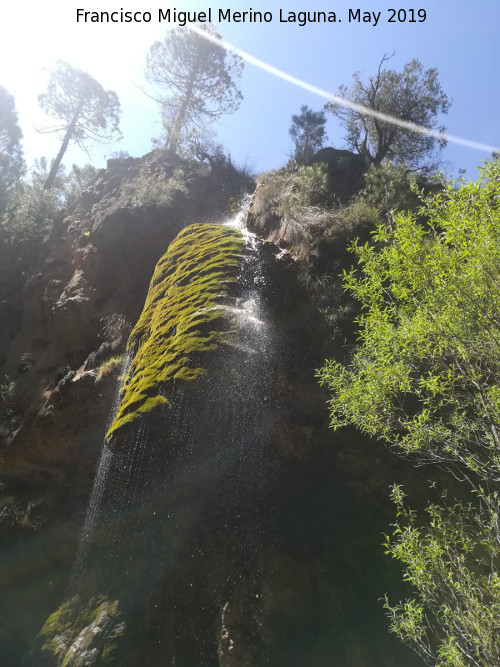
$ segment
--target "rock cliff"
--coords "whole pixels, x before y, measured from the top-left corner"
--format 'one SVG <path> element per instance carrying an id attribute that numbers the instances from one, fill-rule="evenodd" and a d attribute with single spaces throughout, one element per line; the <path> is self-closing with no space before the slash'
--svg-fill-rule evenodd
<path id="1" fill-rule="evenodd" d="M 245 250 L 240 232 L 218 225 L 247 185 L 229 164 L 215 169 L 156 153 L 145 158 L 111 161 L 95 183 L 71 206 L 64 221 L 57 225 L 21 290 L 11 294 L 10 312 L 17 313 L 3 346 L 5 384 L 2 412 L 1 533 L 6 545 L 1 574 L 2 600 L 0 639 L 11 664 L 86 665 L 169 665 L 234 667 L 419 664 L 387 634 L 379 598 L 395 585 L 379 543 L 391 516 L 386 490 L 401 465 L 380 447 L 350 432 L 334 435 L 328 428 L 326 399 L 313 374 L 333 347 L 328 329 L 298 275 L 292 256 L 256 239 Z M 69 594 L 70 576 L 106 431 L 113 455 L 88 548 L 88 558 Z M 114 422 L 107 423 L 128 342 L 131 357 Z"/>

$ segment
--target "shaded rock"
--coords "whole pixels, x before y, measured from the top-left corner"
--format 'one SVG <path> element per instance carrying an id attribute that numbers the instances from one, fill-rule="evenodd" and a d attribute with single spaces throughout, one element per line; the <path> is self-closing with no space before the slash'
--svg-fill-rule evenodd
<path id="1" fill-rule="evenodd" d="M 326 147 L 317 152 L 312 159 L 312 164 L 319 163 L 324 163 L 326 166 L 327 180 L 327 187 L 330 198 L 335 202 L 345 203 L 361 190 L 364 185 L 364 175 L 368 167 L 362 155 L 352 153 L 347 150 L 336 149 L 332 147 Z"/>
<path id="2" fill-rule="evenodd" d="M 120 614 L 118 602 L 104 599 L 90 600 L 87 604 L 83 604 L 78 597 L 73 597 L 50 616 L 40 632 L 39 639 L 42 644 L 42 651 L 52 653 L 57 659 L 57 664 L 66 667 L 88 667 L 94 665 L 99 666 L 107 664 L 113 661 L 118 650 L 118 641 L 125 631 L 125 623 L 120 620 Z"/>
<path id="3" fill-rule="evenodd" d="M 330 667 L 375 667 L 415 663 L 388 637 L 378 598 L 391 587 L 391 576 L 380 554 L 380 534 L 393 517 L 385 489 L 396 469 L 393 459 L 383 450 L 352 432 L 334 433 L 328 428 L 327 396 L 316 384 L 314 372 L 334 346 L 306 290 L 299 285 L 294 260 L 271 243 L 255 244 L 253 274 L 242 275 L 242 290 L 222 288 L 208 279 L 215 272 L 225 281 L 235 275 L 209 263 L 222 252 L 224 229 L 203 259 L 198 233 L 183 232 L 184 248 L 154 280 L 150 316 L 140 318 L 154 266 L 181 229 L 192 223 L 217 221 L 241 188 L 234 170 L 223 164 L 195 165 L 161 153 L 143 158 L 112 161 L 54 229 L 43 265 L 35 266 L 21 296 L 19 329 L 9 345 L 3 370 L 13 381 L 13 403 L 1 424 L 3 495 L 18 523 L 0 529 L 8 544 L 3 570 L 0 618 L 8 617 L 14 633 L 30 643 L 51 611 L 61 606 L 41 630 L 47 664 L 100 665 L 113 660 L 122 667 L 177 665 L 184 667 Z M 161 355 L 136 368 L 139 383 L 118 419 L 160 400 L 162 408 L 137 415 L 132 429 L 118 429 L 101 498 L 102 511 L 90 539 L 87 567 L 78 583 L 84 603 L 74 597 L 62 605 L 116 388 L 119 362 L 108 375 L 99 372 L 110 357 L 124 353 L 127 323 L 139 321 L 130 346 L 137 352 L 147 339 L 162 338 Z M 217 296 L 215 303 L 196 293 L 191 309 L 164 307 L 166 289 L 183 293 L 182 306 L 195 277 Z M 341 152 L 329 157 L 340 193 L 342 160 L 352 160 Z M 240 316 L 240 339 L 226 340 L 231 313 Z M 36 605 L 18 604 L 20 588 L 39 591 Z M 178 179 L 177 168 L 186 170 L 188 184 L 166 183 Z M 252 301 L 249 289 L 259 285 L 260 309 Z M 206 322 L 213 306 L 221 307 L 220 319 Z M 176 337 L 180 345 L 175 349 L 165 343 Z M 179 358 L 174 373 L 162 375 Z M 196 374 L 196 382 L 185 382 L 188 373 Z M 193 336 L 181 337 L 183 327 Z"/>

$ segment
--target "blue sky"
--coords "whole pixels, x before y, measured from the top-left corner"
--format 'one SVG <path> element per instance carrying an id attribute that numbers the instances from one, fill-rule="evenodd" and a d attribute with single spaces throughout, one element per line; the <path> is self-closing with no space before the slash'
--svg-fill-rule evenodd
<path id="1" fill-rule="evenodd" d="M 389 66 L 400 70 L 411 58 L 419 58 L 425 67 L 438 67 L 442 86 L 452 101 L 450 113 L 442 119 L 450 134 L 500 147 L 500 126 L 499 122 L 500 89 L 498 85 L 500 9 L 499 0 L 483 0 L 475 4 L 461 0 L 424 0 L 413 5 L 381 0 L 362 5 L 351 2 L 328 2 L 321 0 L 308 5 L 303 0 L 246 2 L 234 0 L 230 6 L 233 11 L 269 11 L 274 15 L 271 23 L 219 23 L 218 28 L 225 40 L 278 68 L 321 88 L 336 93 L 340 84 L 349 84 L 356 69 L 372 74 L 384 53 L 396 52 Z M 192 11 L 227 9 L 225 2 L 193 0 L 172 3 L 159 0 L 109 1 L 86 5 L 86 0 L 47 0 L 43 3 L 32 0 L 0 8 L 0 81 L 15 97 L 29 162 L 41 155 L 55 157 L 60 143 L 53 135 L 38 135 L 34 128 L 48 122 L 37 106 L 37 95 L 43 91 L 48 73 L 59 58 L 87 71 L 109 89 L 118 92 L 123 110 L 121 126 L 124 138 L 119 144 L 91 148 L 90 161 L 97 167 L 105 166 L 105 156 L 123 149 L 133 155 L 141 155 L 151 149 L 151 139 L 160 135 L 159 114 L 155 104 L 139 90 L 144 84 L 142 72 L 146 54 L 152 42 L 164 36 L 167 25 L 157 22 L 158 9 L 174 8 Z M 257 171 L 278 167 L 286 162 L 291 146 L 288 130 L 292 116 L 304 104 L 319 110 L 325 101 L 247 63 L 241 82 L 244 99 L 237 113 L 222 118 L 217 127 L 218 137 L 237 164 L 246 162 Z M 154 19 L 148 24 L 76 24 L 76 7 L 88 10 L 112 10 L 150 11 Z M 490 154 L 449 144 L 444 153 L 445 171 L 455 175 L 459 168 L 465 168 L 469 177 L 475 177 L 475 167 Z M 279 22 L 280 7 L 286 15 L 290 11 L 334 11 L 341 23 L 300 25 Z M 390 7 L 407 9 L 425 9 L 427 17 L 424 23 L 387 23 Z M 382 12 L 378 25 L 348 23 L 348 9 Z M 330 146 L 343 147 L 343 130 L 331 116 L 327 125 Z M 63 162 L 83 164 L 89 161 L 88 155 L 71 148 Z"/>

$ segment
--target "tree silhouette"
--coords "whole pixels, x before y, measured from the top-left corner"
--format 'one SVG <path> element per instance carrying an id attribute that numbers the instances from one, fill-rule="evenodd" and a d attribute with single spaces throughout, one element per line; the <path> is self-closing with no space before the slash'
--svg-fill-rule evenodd
<path id="1" fill-rule="evenodd" d="M 20 179 L 24 172 L 25 167 L 22 150 L 20 142 L 22 135 L 18 122 L 14 99 L 4 87 L 0 86 L 0 214 L 5 210 L 6 196 L 11 189 Z"/>
<path id="2" fill-rule="evenodd" d="M 105 91 L 99 83 L 87 73 L 72 67 L 66 62 L 60 61 L 50 77 L 47 91 L 38 97 L 41 108 L 47 113 L 60 121 L 54 126 L 43 129 L 43 133 L 56 133 L 63 137 L 61 147 L 44 185 L 45 190 L 51 188 L 65 152 L 71 140 L 84 150 L 87 150 L 87 143 L 94 141 L 104 143 L 121 136 L 118 127 L 120 111 L 118 96 L 112 91 Z"/>
<path id="3" fill-rule="evenodd" d="M 447 113 L 450 104 L 438 81 L 438 71 L 435 67 L 425 70 L 420 62 L 415 59 L 406 64 L 401 73 L 391 69 L 383 69 L 383 65 L 390 57 L 385 54 L 380 63 L 376 74 L 363 81 L 358 71 L 353 76 L 354 82 L 350 88 L 343 85 L 339 89 L 339 95 L 367 108 L 412 123 L 443 132 L 445 127 L 437 127 L 438 113 Z M 358 152 L 365 157 L 367 163 L 380 164 L 385 161 L 404 163 L 412 167 L 426 166 L 432 168 L 432 156 L 436 150 L 444 147 L 445 141 L 429 135 L 421 134 L 383 121 L 356 110 L 345 108 L 330 101 L 324 108 L 340 119 L 347 131 L 346 140 L 349 148 Z"/>
<path id="4" fill-rule="evenodd" d="M 292 124 L 289 129 L 289 133 L 294 142 L 295 148 L 293 157 L 299 165 L 308 165 L 315 153 L 322 147 L 326 137 L 325 126 L 326 120 L 324 111 L 315 112 L 306 105 L 301 105 L 300 115 L 292 115 Z"/>
<path id="5" fill-rule="evenodd" d="M 148 81 L 159 88 L 160 94 L 157 100 L 161 105 L 163 121 L 167 134 L 167 148 L 173 151 L 177 149 L 180 141 L 186 138 L 188 133 L 193 130 L 203 133 L 209 124 L 223 114 L 235 111 L 239 106 L 242 96 L 236 81 L 241 75 L 243 64 L 241 58 L 228 52 L 221 46 L 214 43 L 213 38 L 220 39 L 213 26 L 209 25 L 203 28 L 212 39 L 207 39 L 185 28 L 179 28 L 168 33 L 164 40 L 155 42 L 151 47 L 146 61 L 145 74 Z"/>

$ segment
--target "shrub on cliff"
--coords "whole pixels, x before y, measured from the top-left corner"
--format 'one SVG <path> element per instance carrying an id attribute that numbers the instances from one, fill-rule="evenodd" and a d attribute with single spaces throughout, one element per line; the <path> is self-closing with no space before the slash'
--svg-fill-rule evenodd
<path id="1" fill-rule="evenodd" d="M 43 157 L 40 161 L 35 161 L 35 167 L 27 180 L 18 183 L 11 193 L 6 211 L 0 218 L 0 232 L 3 240 L 18 247 L 28 245 L 32 246 L 41 244 L 46 240 L 56 219 L 61 216 L 63 205 L 64 178 L 60 174 L 54 182 L 54 186 L 52 190 L 43 189 L 48 169 L 46 161 Z"/>
<path id="2" fill-rule="evenodd" d="M 304 258 L 312 239 L 312 229 L 320 224 L 327 212 L 323 204 L 326 191 L 326 176 L 321 164 L 295 168 L 285 168 L 267 173 L 259 177 L 251 212 L 252 225 L 259 234 L 274 242 L 290 247 L 294 255 Z"/>

